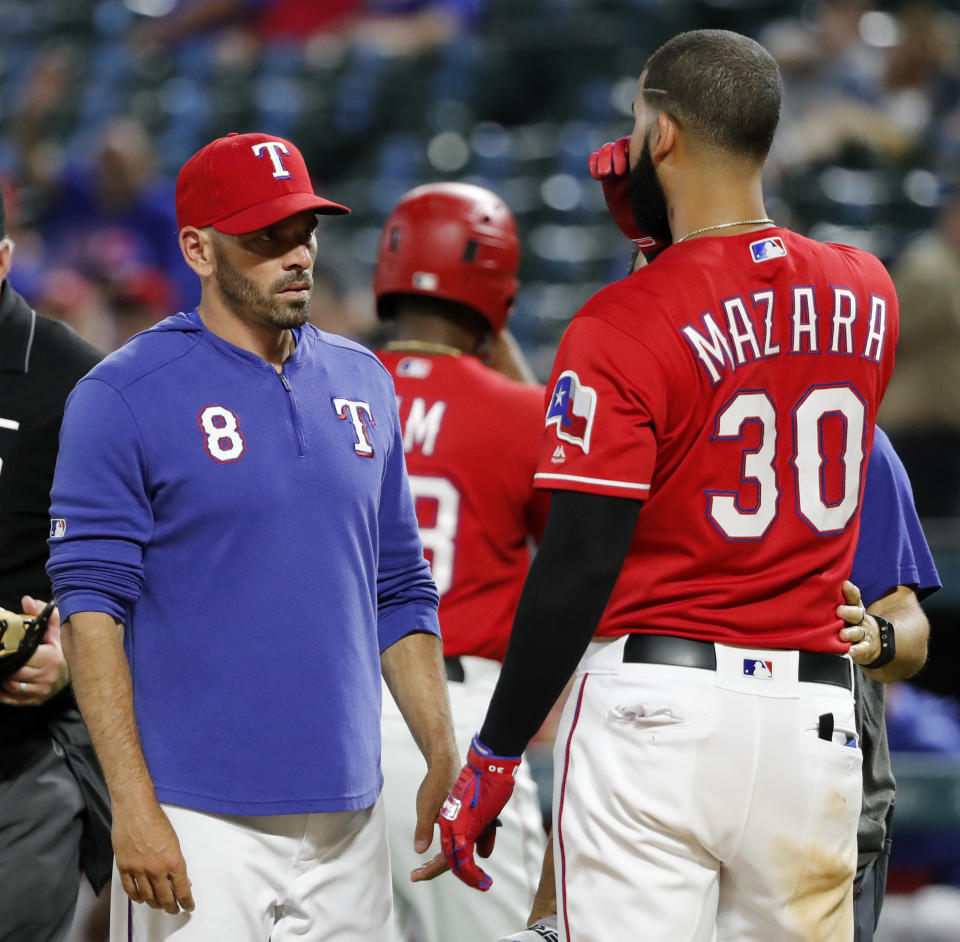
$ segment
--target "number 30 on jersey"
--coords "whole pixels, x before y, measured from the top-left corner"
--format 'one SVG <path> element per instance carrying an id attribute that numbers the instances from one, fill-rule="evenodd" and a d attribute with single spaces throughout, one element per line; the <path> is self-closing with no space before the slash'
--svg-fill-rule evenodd
<path id="1" fill-rule="evenodd" d="M 850 385 L 812 387 L 792 409 L 792 463 L 796 486 L 797 512 L 815 532 L 825 535 L 842 531 L 850 521 L 860 502 L 866 417 L 865 403 Z M 755 484 L 758 495 L 755 508 L 747 511 L 741 509 L 737 493 L 708 490 L 708 513 L 712 521 L 729 540 L 755 540 L 763 537 L 777 515 L 781 489 L 775 462 L 784 417 L 778 416 L 773 402 L 765 390 L 741 391 L 718 414 L 712 440 L 733 440 L 742 438 L 745 423 L 758 422 L 761 428 L 761 440 L 758 448 L 743 451 L 742 478 Z M 838 500 L 828 501 L 824 493 L 823 470 L 824 465 L 823 422 L 829 416 L 839 416 L 843 426 L 842 473 L 842 492 Z"/>

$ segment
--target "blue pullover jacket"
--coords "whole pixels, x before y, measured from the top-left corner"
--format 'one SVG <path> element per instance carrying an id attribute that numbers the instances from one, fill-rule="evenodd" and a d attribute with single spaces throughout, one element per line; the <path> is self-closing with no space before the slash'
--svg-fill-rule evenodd
<path id="1" fill-rule="evenodd" d="M 79 611 L 107 612 L 123 622 L 139 732 L 159 801 L 211 812 L 250 815 L 350 810 L 370 806 L 380 791 L 380 652 L 412 631 L 438 633 L 437 596 L 420 543 L 407 482 L 392 379 L 373 354 L 355 344 L 305 324 L 283 372 L 210 332 L 195 313 L 175 315 L 139 335 L 94 368 L 75 388 L 66 407 L 52 497 L 49 571 L 64 620 Z"/>

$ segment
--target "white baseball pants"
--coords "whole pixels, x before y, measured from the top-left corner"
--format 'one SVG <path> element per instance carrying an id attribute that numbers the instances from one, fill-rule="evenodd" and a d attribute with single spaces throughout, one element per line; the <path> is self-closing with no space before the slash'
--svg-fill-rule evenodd
<path id="1" fill-rule="evenodd" d="M 797 681 L 798 652 L 755 650 L 716 645 L 717 671 L 622 661 L 625 638 L 590 643 L 561 719 L 554 751 L 554 827 L 560 937 L 565 942 L 845 942 L 853 939 L 852 882 L 856 865 L 856 831 L 861 802 L 861 754 L 855 740 L 853 692 L 838 686 Z M 772 663 L 771 677 L 744 676 L 745 657 Z M 818 738 L 818 717 L 833 713 L 834 733 L 831 740 Z"/>
<path id="2" fill-rule="evenodd" d="M 361 811 L 248 817 L 217 815 L 169 805 L 162 806 L 177 834 L 186 863 L 196 906 L 194 913 L 174 915 L 129 901 L 115 867 L 111 893 L 111 942 L 313 942 L 386 942 L 391 909 L 390 869 L 382 797 L 372 806 Z"/>
<path id="3" fill-rule="evenodd" d="M 490 942 L 525 925 L 538 883 L 545 841 L 536 786 L 525 763 L 518 770 L 514 794 L 499 816 L 503 826 L 498 829 L 493 853 L 488 859 L 478 858 L 478 863 L 494 879 L 491 889 L 483 893 L 466 886 L 449 873 L 430 882 L 410 883 L 409 873 L 439 851 L 438 835 L 428 855 L 418 856 L 413 849 L 416 794 L 427 768 L 388 689 L 384 685 L 381 762 L 385 780 L 383 788 L 392 861 L 395 911 L 393 942 L 441 942 L 452 939 L 462 942 Z M 484 658 L 460 657 L 466 679 L 448 684 L 457 741 L 463 757 L 481 724 L 499 673 L 500 663 Z"/>

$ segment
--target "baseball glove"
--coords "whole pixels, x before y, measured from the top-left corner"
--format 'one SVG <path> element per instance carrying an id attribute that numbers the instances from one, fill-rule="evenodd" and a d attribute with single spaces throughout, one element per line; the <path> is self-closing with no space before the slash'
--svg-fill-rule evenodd
<path id="1" fill-rule="evenodd" d="M 46 631 L 51 614 L 56 606 L 51 600 L 37 617 L 14 613 L 0 608 L 0 683 L 14 673 L 30 659 L 40 643 Z"/>

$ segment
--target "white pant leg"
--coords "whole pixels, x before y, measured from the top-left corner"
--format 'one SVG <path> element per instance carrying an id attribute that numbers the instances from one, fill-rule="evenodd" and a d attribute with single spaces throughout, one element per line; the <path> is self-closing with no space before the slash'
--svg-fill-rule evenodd
<path id="1" fill-rule="evenodd" d="M 799 683 L 799 698 L 764 702 L 765 728 L 754 781 L 753 798 L 738 847 L 722 870 L 718 925 L 720 942 L 853 942 L 853 879 L 857 862 L 856 831 L 861 805 L 862 753 L 843 742 L 856 733 L 851 693 L 833 685 Z M 818 716 L 828 713 L 834 715 L 835 731 L 832 741 L 817 738 Z"/>
<path id="2" fill-rule="evenodd" d="M 129 900 L 114 869 L 111 902 L 111 942 L 213 942 L 220 939 L 235 942 L 284 942 L 288 939 L 385 942 L 390 913 L 389 861 L 381 802 L 371 808 L 350 812 L 252 817 L 216 815 L 169 805 L 162 806 L 177 834 L 186 863 L 196 905 L 194 913 L 172 915 Z"/>
<path id="3" fill-rule="evenodd" d="M 560 937 L 563 942 L 607 942 L 632 939 L 656 942 L 713 942 L 718 890 L 718 861 L 696 840 L 699 758 L 712 734 L 715 720 L 712 690 L 681 673 L 676 688 L 671 677 L 660 694 L 658 685 L 620 679 L 620 665 L 615 663 L 611 673 L 579 674 L 562 713 L 554 749 L 554 845 Z M 624 665 L 635 676 L 634 668 L 647 665 Z"/>
<path id="4" fill-rule="evenodd" d="M 573 942 L 634 938 L 650 942 L 771 942 L 846 942 L 849 896 L 855 864 L 855 833 L 860 804 L 860 750 L 816 738 L 817 715 L 832 712 L 838 729 L 853 729 L 852 694 L 840 687 L 797 683 L 795 652 L 759 652 L 753 656 L 774 664 L 770 680 L 743 677 L 742 650 L 717 648 L 720 665 L 717 672 L 659 665 L 621 664 L 623 641 L 592 643 L 560 723 L 555 750 L 555 846 L 561 938 Z"/>
<path id="5" fill-rule="evenodd" d="M 392 910 L 391 876 L 383 796 L 371 807 L 361 811 L 310 815 L 302 846 L 295 859 L 285 891 L 280 918 L 270 938 L 271 942 L 362 942 L 388 942 Z"/>
<path id="6" fill-rule="evenodd" d="M 409 872 L 440 851 L 438 838 L 425 857 L 413 853 L 416 793 L 427 768 L 390 694 L 384 687 L 382 767 L 393 876 L 396 923 L 394 942 L 443 942 L 454 937 L 460 942 L 488 942 L 524 926 L 538 882 L 545 840 L 536 785 L 525 763 L 520 766 L 513 795 L 499 816 L 503 825 L 498 831 L 492 857 L 477 860 L 493 879 L 492 888 L 484 894 L 466 886 L 449 873 L 430 882 L 410 883 Z M 464 757 L 483 720 L 499 671 L 499 663 L 485 659 L 463 656 L 465 683 L 448 683 L 458 747 Z"/>

